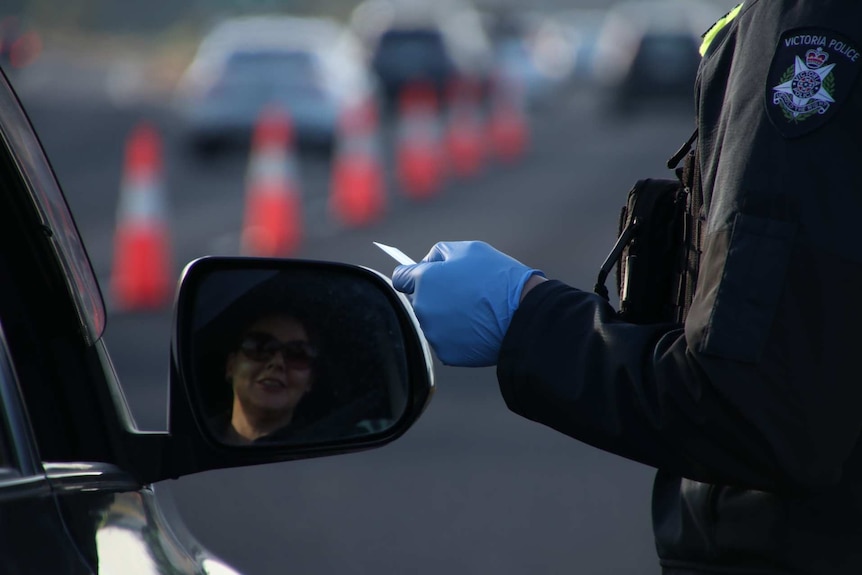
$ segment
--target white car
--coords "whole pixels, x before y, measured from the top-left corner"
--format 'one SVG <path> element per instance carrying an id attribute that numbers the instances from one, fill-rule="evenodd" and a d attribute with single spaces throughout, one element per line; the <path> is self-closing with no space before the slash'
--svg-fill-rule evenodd
<path id="1" fill-rule="evenodd" d="M 210 152 L 223 144 L 248 141 L 263 106 L 274 103 L 281 105 L 289 114 L 297 143 L 331 150 L 340 117 L 349 106 L 360 104 L 377 104 L 377 86 L 369 71 L 357 39 L 344 27 L 330 19 L 279 15 L 242 17 L 225 21 L 215 27 L 203 39 L 194 58 L 181 78 L 177 88 L 177 109 L 190 143 L 198 151 Z"/>

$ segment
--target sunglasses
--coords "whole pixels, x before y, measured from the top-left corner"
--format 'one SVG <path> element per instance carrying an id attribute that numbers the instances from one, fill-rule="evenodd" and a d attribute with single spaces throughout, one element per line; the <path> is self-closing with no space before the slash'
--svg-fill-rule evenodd
<path id="1" fill-rule="evenodd" d="M 309 368 L 318 355 L 318 350 L 307 341 L 299 340 L 284 342 L 267 333 L 252 332 L 245 335 L 240 342 L 239 349 L 247 357 L 254 361 L 262 362 L 271 360 L 277 353 L 281 353 L 286 363 L 291 367 L 299 369 L 305 369 Z"/>

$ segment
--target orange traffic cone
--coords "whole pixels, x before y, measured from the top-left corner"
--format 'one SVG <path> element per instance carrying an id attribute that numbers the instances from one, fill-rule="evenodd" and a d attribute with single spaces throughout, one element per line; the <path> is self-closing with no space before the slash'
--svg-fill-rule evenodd
<path id="1" fill-rule="evenodd" d="M 279 106 L 271 105 L 262 109 L 253 135 L 250 158 L 246 179 L 246 202 L 241 243 L 241 252 L 246 255 L 273 257 L 290 255 L 298 249 L 302 233 L 302 221 L 300 191 L 297 185 L 297 167 L 293 147 L 293 129 L 288 113 Z"/>
<path id="2" fill-rule="evenodd" d="M 447 124 L 446 143 L 448 154 L 448 162 L 455 174 L 464 177 L 473 176 L 480 172 L 483 166 L 485 153 L 483 138 L 483 121 L 480 106 L 480 94 L 478 85 L 472 81 L 463 79 L 454 81 L 449 90 L 448 120 Z"/>
<path id="3" fill-rule="evenodd" d="M 437 99 L 432 86 L 418 84 L 406 87 L 399 97 L 399 112 L 396 139 L 396 164 L 397 176 L 401 187 L 408 196 L 414 199 L 425 199 L 436 193 L 442 187 L 445 169 L 441 139 Z"/>
<path id="4" fill-rule="evenodd" d="M 513 162 L 519 159 L 525 154 L 529 141 L 529 129 L 526 110 L 526 104 L 522 88 L 511 80 L 498 79 L 493 86 L 490 115 L 488 128 L 490 139 L 495 157 L 504 162 Z"/>
<path id="5" fill-rule="evenodd" d="M 358 226 L 370 224 L 381 216 L 385 206 L 385 185 L 380 156 L 380 147 L 378 139 L 378 121 L 376 113 L 371 102 L 347 109 L 341 120 L 332 171 L 331 190 L 328 207 L 331 215 L 348 226 Z"/>
<path id="6" fill-rule="evenodd" d="M 161 140 L 155 128 L 147 122 L 138 125 L 132 132 L 126 144 L 124 167 L 119 200 L 112 272 L 110 282 L 113 303 L 119 310 L 156 309 L 166 305 L 172 296 L 172 262 L 162 176 L 162 149 Z"/>

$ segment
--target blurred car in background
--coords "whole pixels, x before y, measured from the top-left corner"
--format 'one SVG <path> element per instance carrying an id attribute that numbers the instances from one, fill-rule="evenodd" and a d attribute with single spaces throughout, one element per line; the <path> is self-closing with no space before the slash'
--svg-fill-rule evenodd
<path id="1" fill-rule="evenodd" d="M 446 87 L 457 74 L 456 69 L 442 34 L 438 29 L 430 28 L 395 28 L 385 31 L 378 40 L 373 55 L 372 66 L 380 81 L 387 102 L 391 104 L 397 99 L 398 95 L 406 86 L 419 82 L 428 82 L 434 87 L 440 97 L 444 94 Z"/>
<path id="2" fill-rule="evenodd" d="M 436 91 L 439 99 L 444 103 L 447 91 L 455 79 L 464 77 L 476 80 L 487 87 L 493 75 L 493 52 L 479 14 L 471 5 L 451 0 L 439 2 L 411 2 L 404 0 L 366 0 L 353 11 L 350 24 L 365 45 L 372 68 L 379 82 L 388 107 L 395 105 L 399 94 L 403 88 L 415 83 L 430 83 Z"/>
<path id="3" fill-rule="evenodd" d="M 251 16 L 224 21 L 211 30 L 202 41 L 193 60 L 181 78 L 177 90 L 176 106 L 188 143 L 195 152 L 209 154 L 230 143 L 248 141 L 263 107 L 270 104 L 280 104 L 289 114 L 296 143 L 301 147 L 331 152 L 341 116 L 351 106 L 370 103 L 376 106 L 378 97 L 377 85 L 368 68 L 358 41 L 346 28 L 330 19 L 272 15 L 268 16 Z"/>
<path id="4" fill-rule="evenodd" d="M 495 53 L 496 65 L 500 80 L 510 85 L 518 86 L 522 91 L 528 105 L 536 106 L 549 97 L 552 86 L 547 77 L 542 73 L 537 65 L 533 51 L 530 45 L 524 38 L 508 38 L 495 44 Z"/>
<path id="5" fill-rule="evenodd" d="M 599 36 L 606 16 L 606 10 L 599 8 L 568 8 L 554 13 L 552 17 L 557 24 L 562 27 L 568 39 L 573 61 L 570 78 L 580 84 L 591 83 L 594 77 L 595 54 Z"/>
<path id="6" fill-rule="evenodd" d="M 499 80 L 522 91 L 527 104 L 532 107 L 539 106 L 551 100 L 559 89 L 572 77 L 575 61 L 572 40 L 567 29 L 559 22 L 545 14 L 537 12 L 516 12 L 505 10 L 485 14 L 485 25 L 491 36 L 494 48 L 496 74 Z"/>
<path id="7" fill-rule="evenodd" d="M 601 31 L 596 49 L 594 67 L 599 87 L 607 92 L 606 101 L 613 112 L 625 113 L 634 110 L 639 104 L 661 102 L 688 108 L 693 103 L 693 87 L 700 60 L 699 48 L 702 34 L 722 15 L 721 8 L 710 3 L 691 0 L 630 0 L 610 7 Z"/>

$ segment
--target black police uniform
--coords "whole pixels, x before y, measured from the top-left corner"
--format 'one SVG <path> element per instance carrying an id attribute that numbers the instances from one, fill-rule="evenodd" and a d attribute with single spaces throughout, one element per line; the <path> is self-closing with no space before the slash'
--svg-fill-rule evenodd
<path id="1" fill-rule="evenodd" d="M 698 147 L 706 222 L 698 286 L 684 326 L 624 324 L 601 297 L 551 280 L 538 285 L 523 299 L 503 343 L 497 374 L 504 399 L 511 410 L 592 445 L 657 468 L 652 501 L 657 550 L 665 573 L 797 573 L 862 574 L 862 376 L 857 359 L 862 358 L 862 248 L 858 239 L 862 205 L 862 90 L 858 79 L 862 58 L 862 3 L 846 0 L 748 0 L 732 21 L 719 32 L 703 57 L 695 90 L 698 109 Z"/>

